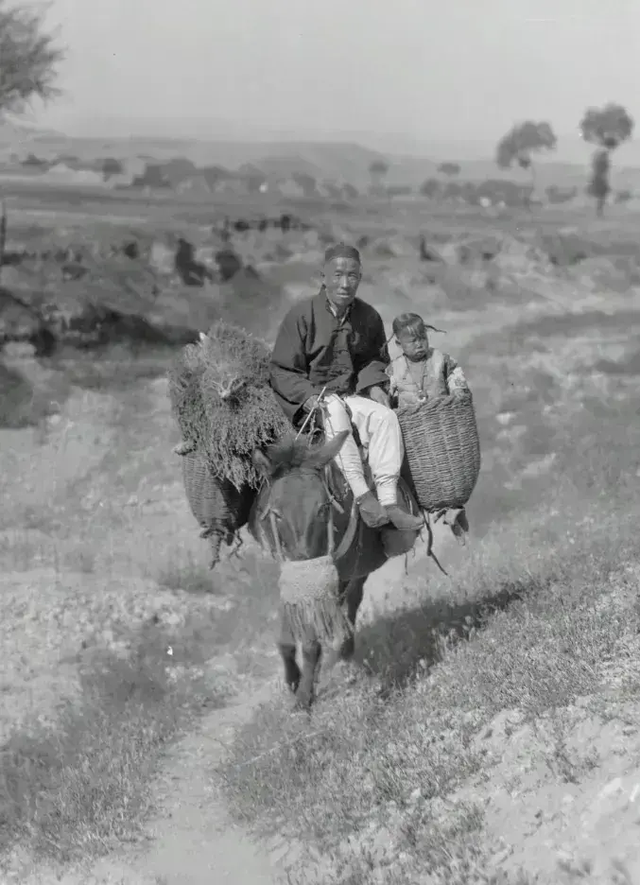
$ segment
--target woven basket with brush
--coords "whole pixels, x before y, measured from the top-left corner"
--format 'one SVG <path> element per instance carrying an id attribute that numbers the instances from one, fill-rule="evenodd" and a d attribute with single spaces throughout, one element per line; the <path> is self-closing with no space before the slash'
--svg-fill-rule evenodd
<path id="1" fill-rule="evenodd" d="M 408 407 L 398 410 L 397 415 L 403 434 L 407 465 L 418 502 L 423 509 L 429 512 L 461 507 L 467 503 L 477 482 L 481 461 L 479 438 L 471 393 L 434 397 L 415 407 Z"/>

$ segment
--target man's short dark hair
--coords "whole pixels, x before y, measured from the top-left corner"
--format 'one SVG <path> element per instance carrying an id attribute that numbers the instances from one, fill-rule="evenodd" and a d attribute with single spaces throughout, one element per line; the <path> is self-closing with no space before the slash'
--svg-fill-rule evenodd
<path id="1" fill-rule="evenodd" d="M 341 242 L 330 247 L 326 250 L 324 257 L 324 262 L 327 263 L 336 258 L 346 258 L 355 260 L 361 265 L 361 259 L 359 251 L 354 247 Z"/>

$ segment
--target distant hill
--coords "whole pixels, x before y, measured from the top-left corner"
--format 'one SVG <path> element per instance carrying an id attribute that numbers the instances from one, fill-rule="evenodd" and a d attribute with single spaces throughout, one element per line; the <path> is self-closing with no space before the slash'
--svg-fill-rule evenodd
<path id="1" fill-rule="evenodd" d="M 490 143 L 458 144 L 439 141 L 415 143 L 415 151 L 425 155 L 412 155 L 374 150 L 354 141 L 273 140 L 206 140 L 143 136 L 110 138 L 71 136 L 18 123 L 0 124 L 0 150 L 6 155 L 9 150 L 35 154 L 44 160 L 64 155 L 90 160 L 107 157 L 124 159 L 141 158 L 162 162 L 179 157 L 188 159 L 200 167 L 216 165 L 231 170 L 247 165 L 253 165 L 265 173 L 286 178 L 295 173 L 305 173 L 319 179 L 350 182 L 361 190 L 370 183 L 369 166 L 373 161 L 384 160 L 389 164 L 388 183 L 392 185 L 408 185 L 416 189 L 427 179 L 438 176 L 437 167 L 444 160 L 458 162 L 461 167 L 460 178 L 483 181 L 489 178 L 527 181 L 527 175 L 519 170 L 500 171 L 494 164 Z M 573 135 L 561 138 L 558 153 L 542 159 L 537 163 L 539 184 L 543 188 L 552 184 L 583 187 L 593 149 Z M 633 142 L 615 151 L 613 165 L 613 187 L 640 189 L 640 144 Z"/>
<path id="2" fill-rule="evenodd" d="M 297 171 L 334 180 L 344 180 L 361 186 L 369 182 L 368 166 L 375 160 L 384 159 L 384 155 L 354 143 L 286 142 L 209 142 L 200 144 L 198 149 L 206 152 L 209 161 L 234 169 L 245 163 L 251 163 L 259 167 L 262 171 L 287 176 Z"/>
<path id="3" fill-rule="evenodd" d="M 347 181 L 362 187 L 369 182 L 368 168 L 372 161 L 385 158 L 383 154 L 352 143 L 201 141 L 163 138 L 155 139 L 144 137 L 106 139 L 102 138 L 68 137 L 61 134 L 47 132 L 30 135 L 23 148 L 47 160 L 59 155 L 72 155 L 88 160 L 106 156 L 121 158 L 141 157 L 163 161 L 177 157 L 189 159 L 198 166 L 217 165 L 233 170 L 250 163 L 266 172 L 287 176 L 295 172 L 304 172 L 318 178 Z"/>
<path id="4" fill-rule="evenodd" d="M 18 121 L 14 121 L 5 117 L 0 122 L 0 147 L 4 148 L 11 147 L 19 148 L 21 144 L 35 142 L 45 139 L 63 139 L 67 138 L 63 134 L 53 130 L 44 129 L 28 122 Z"/>

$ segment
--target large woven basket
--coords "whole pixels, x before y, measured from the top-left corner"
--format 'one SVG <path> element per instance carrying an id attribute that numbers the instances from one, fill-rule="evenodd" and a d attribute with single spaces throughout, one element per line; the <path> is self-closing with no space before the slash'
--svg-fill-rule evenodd
<path id="1" fill-rule="evenodd" d="M 255 493 L 248 485 L 239 491 L 229 482 L 216 478 L 209 464 L 207 456 L 201 450 L 183 456 L 183 476 L 186 495 L 191 511 L 203 530 L 207 530 L 221 534 L 233 533 L 246 524 Z"/>
<path id="2" fill-rule="evenodd" d="M 403 435 L 407 465 L 418 502 L 424 510 L 431 512 L 464 506 L 469 500 L 477 481 L 481 463 L 480 446 L 474 409 L 471 394 L 434 397 L 415 407 L 406 407 L 397 413 Z"/>

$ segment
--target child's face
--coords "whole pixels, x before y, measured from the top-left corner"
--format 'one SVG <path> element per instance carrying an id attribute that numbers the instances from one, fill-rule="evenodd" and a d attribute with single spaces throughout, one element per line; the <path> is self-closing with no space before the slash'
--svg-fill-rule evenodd
<path id="1" fill-rule="evenodd" d="M 396 337 L 396 342 L 401 349 L 403 353 L 408 359 L 415 360 L 423 359 L 427 356 L 429 348 L 429 341 L 426 331 L 420 334 L 413 330 L 407 329 L 403 329 Z"/>

